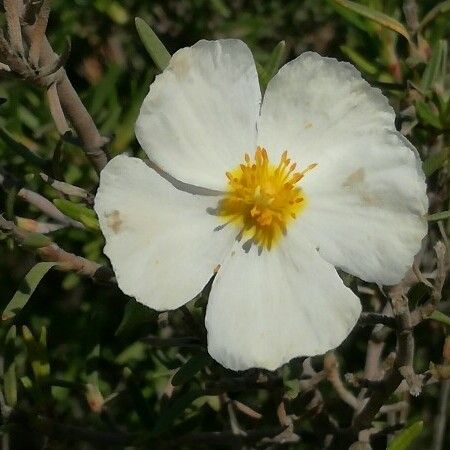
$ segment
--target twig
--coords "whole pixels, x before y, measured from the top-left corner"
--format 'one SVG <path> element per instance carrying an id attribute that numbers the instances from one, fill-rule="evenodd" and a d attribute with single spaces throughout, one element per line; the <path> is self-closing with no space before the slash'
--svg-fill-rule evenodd
<path id="1" fill-rule="evenodd" d="M 114 274 L 109 268 L 77 255 L 67 252 L 54 243 L 35 249 L 41 258 L 47 261 L 53 261 L 58 263 L 58 269 L 64 271 L 73 271 L 81 275 L 88 276 L 98 281 L 105 282 L 109 282 L 114 281 Z M 0 229 L 11 234 L 18 243 L 23 243 L 30 234 L 16 226 L 13 222 L 6 220 L 0 215 Z"/>
<path id="2" fill-rule="evenodd" d="M 50 12 L 51 0 L 43 0 L 38 13 L 36 17 L 35 23 L 30 41 L 29 60 L 33 67 L 38 68 L 39 66 L 39 58 L 40 56 L 42 43 L 45 37 L 49 16 Z"/>
<path id="3" fill-rule="evenodd" d="M 354 432 L 371 427 L 372 421 L 391 394 L 395 391 L 402 381 L 403 377 L 399 369 L 404 367 L 408 367 L 412 368 L 414 345 L 414 340 L 412 334 L 410 313 L 407 299 L 404 293 L 407 287 L 406 282 L 404 282 L 391 289 L 390 295 L 394 312 L 397 322 L 397 353 L 394 365 L 386 374 L 382 381 L 380 388 L 374 391 L 363 408 L 354 418 L 352 428 Z"/>
<path id="4" fill-rule="evenodd" d="M 52 83 L 47 90 L 47 95 L 50 111 L 55 123 L 58 133 L 62 136 L 71 131 L 69 127 L 63 112 L 57 90 L 57 86 L 56 83 Z"/>
<path id="5" fill-rule="evenodd" d="M 379 324 L 381 324 L 391 328 L 395 328 L 396 324 L 395 320 L 393 317 L 377 313 L 366 312 L 362 313 L 358 322 L 358 326 L 373 326 Z"/>
<path id="6" fill-rule="evenodd" d="M 50 177 L 46 174 L 41 172 L 40 175 L 44 182 L 48 183 L 51 187 L 65 195 L 67 195 L 81 198 L 85 200 L 92 205 L 94 196 L 82 188 L 70 184 L 62 181 L 56 180 Z"/>
<path id="7" fill-rule="evenodd" d="M 85 228 L 84 225 L 77 221 L 72 219 L 64 214 L 52 203 L 46 198 L 35 192 L 25 188 L 20 188 L 17 193 L 17 196 L 23 200 L 34 206 L 49 217 L 66 226 L 71 226 L 77 228 Z M 18 189 L 19 185 L 15 180 L 0 172 L 0 185 L 7 190 L 8 184 L 17 187 Z"/>
<path id="8" fill-rule="evenodd" d="M 433 439 L 432 450 L 442 450 L 443 448 L 446 426 L 447 415 L 448 403 L 450 392 L 450 380 L 442 380 L 439 399 L 439 405 L 438 412 L 437 416 L 435 420 L 434 427 Z"/>
<path id="9" fill-rule="evenodd" d="M 81 141 L 86 154 L 99 173 L 107 163 L 108 159 L 103 147 L 109 142 L 109 139 L 101 136 L 92 119 L 69 80 L 64 69 L 60 69 L 56 83 L 57 93 L 60 100 L 62 109 L 64 113 L 70 121 Z M 58 56 L 53 51 L 47 39 L 43 39 L 40 61 L 43 65 L 50 65 L 55 64 L 58 60 Z M 32 27 L 25 27 L 26 36 L 30 39 L 32 32 Z"/>
<path id="10" fill-rule="evenodd" d="M 329 352 L 325 355 L 324 362 L 324 367 L 327 374 L 327 379 L 332 385 L 336 392 L 342 400 L 356 410 L 360 408 L 360 403 L 353 393 L 348 390 L 345 386 L 340 376 L 338 362 L 336 357 L 333 352 Z"/>
<path id="11" fill-rule="evenodd" d="M 428 319 L 438 306 L 440 300 L 442 296 L 442 290 L 445 283 L 449 266 L 447 251 L 447 245 L 440 241 L 439 240 L 434 247 L 436 255 L 436 273 L 434 279 L 434 283 L 431 285 L 432 291 L 430 298 L 422 305 L 416 308 L 411 314 L 411 325 L 414 327 L 424 320 Z"/>
<path id="12" fill-rule="evenodd" d="M 27 218 L 17 216 L 16 219 L 17 224 L 21 229 L 32 232 L 37 233 L 45 234 L 53 232 L 61 229 L 65 227 L 65 225 L 58 223 L 42 222 Z"/>
<path id="13" fill-rule="evenodd" d="M 60 58 L 53 50 L 45 36 L 45 30 L 48 18 L 49 8 L 49 2 L 45 1 L 37 15 L 31 14 L 25 14 L 24 20 L 30 20 L 28 24 L 24 23 L 21 30 L 20 22 L 19 3 L 15 0 L 5 0 L 4 4 L 11 45 L 18 55 L 10 51 L 8 43 L 0 34 L 0 51 L 4 59 L 3 63 L 8 65 L 12 72 L 40 86 L 47 87 L 54 83 L 57 89 L 49 91 L 51 110 L 52 115 L 59 132 L 64 132 L 67 128 L 62 118 L 66 116 L 74 128 L 82 144 L 84 150 L 97 172 L 101 171 L 108 161 L 104 148 L 110 139 L 101 136 L 92 119 L 70 82 L 65 71 L 61 66 L 64 62 L 64 58 Z M 22 40 L 23 31 L 28 46 L 32 51 L 30 55 L 30 65 L 24 58 L 24 44 Z M 39 66 L 34 69 L 30 66 Z"/>
<path id="14" fill-rule="evenodd" d="M 419 28 L 418 11 L 416 0 L 405 0 L 403 6 L 403 10 L 405 17 L 406 23 L 410 31 L 414 34 Z"/>
<path id="15" fill-rule="evenodd" d="M 258 412 L 241 402 L 237 400 L 232 400 L 234 405 L 236 409 L 237 410 L 249 417 L 253 419 L 260 420 L 264 416 Z"/>
<path id="16" fill-rule="evenodd" d="M 4 0 L 3 4 L 4 4 L 7 26 L 8 30 L 8 34 L 12 49 L 19 55 L 23 57 L 24 53 L 24 49 L 23 44 L 20 23 L 20 16 L 19 12 L 18 3 L 16 0 Z"/>

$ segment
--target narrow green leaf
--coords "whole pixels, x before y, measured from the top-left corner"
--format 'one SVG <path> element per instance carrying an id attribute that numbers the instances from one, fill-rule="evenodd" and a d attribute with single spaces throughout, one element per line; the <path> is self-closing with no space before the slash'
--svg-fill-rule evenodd
<path id="1" fill-rule="evenodd" d="M 136 412 L 141 420 L 143 424 L 148 424 L 152 420 L 152 416 L 148 401 L 145 398 L 138 384 L 135 376 L 131 370 L 126 366 L 123 371 L 123 374 L 126 381 L 127 388 L 133 402 Z"/>
<path id="2" fill-rule="evenodd" d="M 346 0 L 331 0 L 335 3 L 362 16 L 374 21 L 380 25 L 398 33 L 405 37 L 411 43 L 411 38 L 407 30 L 401 23 L 389 16 L 379 11 L 374 10 L 362 4 L 356 3 L 352 1 Z"/>
<path id="3" fill-rule="evenodd" d="M 5 143 L 7 148 L 13 153 L 17 153 L 32 165 L 45 170 L 48 164 L 46 160 L 42 159 L 30 150 L 24 145 L 15 140 L 7 131 L 0 127 L 0 137 Z"/>
<path id="4" fill-rule="evenodd" d="M 415 104 L 417 115 L 422 122 L 435 128 L 441 130 L 442 126 L 438 115 L 435 114 L 428 105 L 428 104 L 422 101 L 416 101 L 416 104 Z"/>
<path id="5" fill-rule="evenodd" d="M 274 77 L 284 60 L 286 51 L 286 44 L 284 40 L 278 43 L 272 51 L 269 59 L 265 67 L 265 71 L 267 75 L 267 81 L 266 86 L 270 80 Z"/>
<path id="6" fill-rule="evenodd" d="M 377 74 L 378 70 L 377 66 L 356 51 L 350 47 L 343 44 L 340 48 L 343 53 L 354 63 L 359 70 L 369 75 L 373 76 Z"/>
<path id="7" fill-rule="evenodd" d="M 450 218 L 450 211 L 444 211 L 436 213 L 429 215 L 426 216 L 426 217 L 428 221 L 433 221 L 444 220 Z"/>
<path id="8" fill-rule="evenodd" d="M 435 172 L 444 166 L 445 163 L 449 160 L 450 152 L 450 148 L 447 148 L 437 153 L 432 155 L 431 155 L 424 161 L 422 167 L 426 176 L 431 176 Z"/>
<path id="9" fill-rule="evenodd" d="M 264 66 L 258 62 L 256 62 L 256 67 L 258 75 L 260 85 L 264 90 L 265 86 L 267 86 L 269 79 L 269 77 Z"/>
<path id="10" fill-rule="evenodd" d="M 450 11 L 450 0 L 446 0 L 438 4 L 429 11 L 422 20 L 419 25 L 418 31 L 420 31 L 425 27 L 431 22 L 436 19 L 439 15 L 446 13 Z"/>
<path id="11" fill-rule="evenodd" d="M 372 36 L 376 34 L 375 29 L 375 23 L 371 21 L 368 22 L 366 19 L 361 16 L 356 14 L 350 10 L 330 0 L 330 2 L 333 6 L 336 12 L 343 17 L 346 21 L 354 26 L 360 30 Z"/>
<path id="12" fill-rule="evenodd" d="M 442 80 L 446 73 L 446 58 L 448 50 L 447 40 L 439 40 L 432 52 L 432 56 L 425 69 L 422 77 L 421 86 L 423 91 L 425 92 L 433 88 L 437 84 L 442 82 Z"/>
<path id="13" fill-rule="evenodd" d="M 52 241 L 49 237 L 37 232 L 30 232 L 25 238 L 22 243 L 23 246 L 30 248 L 39 248 L 44 247 L 51 244 L 53 242 Z"/>
<path id="14" fill-rule="evenodd" d="M 100 230 L 96 215 L 94 211 L 86 206 L 80 203 L 75 203 L 65 199 L 58 198 L 53 200 L 53 202 L 58 209 L 66 215 L 71 218 L 80 222 L 88 228 L 94 230 Z"/>
<path id="15" fill-rule="evenodd" d="M 149 308 L 133 299 L 130 299 L 127 303 L 125 307 L 123 317 L 115 333 L 116 336 L 122 335 L 131 332 L 144 323 L 148 323 L 155 319 L 156 313 Z"/>
<path id="16" fill-rule="evenodd" d="M 16 351 L 15 347 L 16 327 L 14 324 L 8 331 L 5 339 L 4 362 L 4 372 L 3 379 L 4 383 L 5 399 L 8 406 L 13 407 L 17 404 L 17 385 L 16 370 L 15 357 Z"/>
<path id="17" fill-rule="evenodd" d="M 108 70 L 106 74 L 99 83 L 95 85 L 95 88 L 93 92 L 92 102 L 90 107 L 90 111 L 93 116 L 97 116 L 106 103 L 109 99 L 112 91 L 114 90 L 122 71 L 121 67 L 117 65 L 113 65 L 108 68 Z"/>
<path id="18" fill-rule="evenodd" d="M 219 14 L 224 17 L 227 18 L 231 16 L 231 11 L 223 0 L 210 0 L 211 5 L 214 10 Z"/>
<path id="19" fill-rule="evenodd" d="M 186 409 L 191 405 L 193 401 L 202 396 L 203 396 L 203 392 L 199 390 L 191 390 L 178 397 L 173 400 L 166 408 L 162 410 L 157 420 L 151 433 L 153 435 L 157 435 L 162 433 L 170 429 L 173 424 L 178 417 L 182 416 Z"/>
<path id="20" fill-rule="evenodd" d="M 438 321 L 448 326 L 450 326 L 450 317 L 443 313 L 437 310 L 436 310 L 431 314 L 430 318 L 434 320 Z"/>
<path id="21" fill-rule="evenodd" d="M 149 54 L 158 68 L 162 71 L 168 66 L 171 56 L 163 44 L 151 28 L 142 18 L 136 17 L 135 22 L 136 28 L 140 38 L 146 49 Z"/>
<path id="22" fill-rule="evenodd" d="M 423 427 L 423 421 L 417 421 L 407 428 L 398 433 L 391 442 L 386 450 L 407 450 L 416 438 L 422 433 Z"/>
<path id="23" fill-rule="evenodd" d="M 32 369 L 36 380 L 40 382 L 46 379 L 50 374 L 50 365 L 48 359 L 46 343 L 46 331 L 45 327 L 42 327 L 39 340 L 37 341 L 27 326 L 23 326 L 22 331 Z"/>
<path id="24" fill-rule="evenodd" d="M 40 262 L 32 268 L 21 282 L 17 291 L 2 313 L 2 320 L 8 320 L 14 318 L 23 308 L 27 303 L 36 288 L 44 276 L 56 263 L 54 262 Z"/>
<path id="25" fill-rule="evenodd" d="M 210 358 L 208 354 L 204 352 L 202 352 L 193 356 L 182 366 L 180 368 L 172 378 L 172 385 L 177 386 L 183 385 L 187 382 L 192 378 L 202 369 L 210 362 Z"/>

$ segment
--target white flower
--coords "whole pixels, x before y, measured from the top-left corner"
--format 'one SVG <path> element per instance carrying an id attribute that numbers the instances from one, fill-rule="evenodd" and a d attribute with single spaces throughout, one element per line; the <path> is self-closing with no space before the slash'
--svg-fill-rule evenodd
<path id="1" fill-rule="evenodd" d="M 103 171 L 95 206 L 106 241 L 105 252 L 111 261 L 122 291 L 158 311 L 177 308 L 196 296 L 220 265 L 213 283 L 206 314 L 209 353 L 228 369 L 240 370 L 255 367 L 274 369 L 294 357 L 321 354 L 339 345 L 355 325 L 361 310 L 359 299 L 342 282 L 334 266 L 373 283 L 394 284 L 400 281 L 417 253 L 426 230 L 427 199 L 424 177 L 415 148 L 394 129 L 394 112 L 380 91 L 369 86 L 352 65 L 307 52 L 284 66 L 270 82 L 262 101 L 254 60 L 247 46 L 239 40 L 201 41 L 174 54 L 167 69 L 156 78 L 142 107 L 136 126 L 136 136 L 158 172 L 137 158 L 116 156 Z"/>

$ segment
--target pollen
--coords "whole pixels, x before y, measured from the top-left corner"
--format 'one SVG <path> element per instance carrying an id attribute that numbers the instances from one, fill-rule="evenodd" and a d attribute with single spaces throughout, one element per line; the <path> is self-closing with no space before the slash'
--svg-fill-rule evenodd
<path id="1" fill-rule="evenodd" d="M 284 236 L 290 223 L 297 218 L 307 203 L 305 195 L 299 184 L 307 172 L 313 169 L 318 164 L 312 164 L 301 171 L 297 171 L 297 164 L 291 161 L 286 150 L 281 156 L 279 163 L 275 165 L 270 162 L 266 149 L 258 147 L 253 158 L 248 154 L 244 154 L 244 162 L 231 171 L 226 173 L 228 184 L 228 189 L 224 197 L 219 204 L 218 215 L 228 223 L 234 223 L 239 229 L 239 234 L 262 248 L 269 250 Z"/>

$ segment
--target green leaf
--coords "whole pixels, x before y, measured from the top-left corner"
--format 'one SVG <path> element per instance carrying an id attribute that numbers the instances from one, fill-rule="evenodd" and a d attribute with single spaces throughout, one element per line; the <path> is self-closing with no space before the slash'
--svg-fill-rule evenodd
<path id="1" fill-rule="evenodd" d="M 23 308 L 27 303 L 36 288 L 44 276 L 56 263 L 54 262 L 40 262 L 32 268 L 21 282 L 17 291 L 2 313 L 2 320 L 8 320 L 14 318 Z"/>
<path id="2" fill-rule="evenodd" d="M 90 108 L 90 112 L 92 116 L 97 116 L 110 98 L 112 92 L 113 92 L 121 74 L 122 74 L 122 68 L 117 65 L 113 65 L 108 68 L 107 73 L 103 77 L 99 83 L 95 85 L 95 87 Z"/>
<path id="3" fill-rule="evenodd" d="M 192 378 L 202 369 L 210 362 L 210 358 L 208 354 L 204 352 L 202 352 L 193 356 L 182 366 L 180 368 L 173 377 L 172 381 L 172 385 L 177 386 L 183 385 L 187 382 Z"/>
<path id="4" fill-rule="evenodd" d="M 27 326 L 23 326 L 22 331 L 32 369 L 36 380 L 40 382 L 48 378 L 50 374 L 50 365 L 48 360 L 46 336 L 46 328 L 42 327 L 39 339 L 37 341 Z"/>
<path id="5" fill-rule="evenodd" d="M 68 200 L 62 199 L 54 199 L 53 202 L 58 209 L 66 215 L 71 218 L 80 222 L 88 228 L 95 231 L 100 229 L 97 218 L 95 212 L 91 209 L 80 203 L 75 203 Z"/>
<path id="6" fill-rule="evenodd" d="M 428 104 L 422 101 L 416 101 L 415 107 L 416 107 L 417 116 L 420 118 L 423 123 L 431 126 L 439 130 L 443 129 L 442 128 L 439 116 L 434 113 L 428 105 Z"/>
<path id="7" fill-rule="evenodd" d="M 231 16 L 231 11 L 223 0 L 210 0 L 211 5 L 214 10 L 219 14 L 224 17 L 227 18 Z"/>
<path id="8" fill-rule="evenodd" d="M 407 428 L 398 433 L 391 442 L 386 450 L 407 450 L 413 442 L 421 433 L 423 429 L 423 421 L 418 421 L 413 424 Z"/>
<path id="9" fill-rule="evenodd" d="M 277 72 L 283 61 L 285 57 L 286 47 L 285 41 L 280 41 L 275 47 L 272 51 L 270 57 L 268 61 L 264 67 L 260 72 L 260 77 L 262 88 L 264 89 Z"/>
<path id="10" fill-rule="evenodd" d="M 356 51 L 350 47 L 345 45 L 341 45 L 340 49 L 352 62 L 359 70 L 369 75 L 373 76 L 377 74 L 378 70 L 377 66 Z"/>
<path id="11" fill-rule="evenodd" d="M 140 38 L 146 49 L 149 54 L 158 68 L 162 71 L 168 66 L 171 56 L 163 44 L 151 28 L 142 18 L 136 17 L 135 22 L 136 28 Z"/>
<path id="12" fill-rule="evenodd" d="M 203 392 L 199 390 L 191 390 L 178 397 L 173 400 L 166 408 L 162 410 L 157 420 L 151 433 L 153 435 L 157 435 L 162 433 L 166 431 L 171 428 L 176 419 L 184 413 L 187 408 L 191 405 L 193 401 L 202 396 L 203 396 Z"/>
<path id="13" fill-rule="evenodd" d="M 430 318 L 434 320 L 438 321 L 448 326 L 450 326 L 450 317 L 443 313 L 437 310 L 436 310 L 431 314 Z"/>
<path id="14" fill-rule="evenodd" d="M 420 31 L 440 15 L 446 13 L 450 11 L 450 0 L 446 0 L 438 4 L 429 11 L 422 20 L 419 25 L 418 31 Z"/>
<path id="15" fill-rule="evenodd" d="M 411 43 L 411 38 L 406 28 L 402 24 L 391 17 L 379 11 L 370 8 L 364 5 L 347 0 L 331 0 L 331 1 L 360 15 L 374 21 L 382 26 L 398 33 L 405 37 Z"/>
<path id="16" fill-rule="evenodd" d="M 15 140 L 7 131 L 0 127 L 0 137 L 5 143 L 7 148 L 13 153 L 18 154 L 28 162 L 32 165 L 44 170 L 45 171 L 48 165 L 48 162 L 38 156 L 30 150 L 24 145 Z"/>
<path id="17" fill-rule="evenodd" d="M 145 323 L 148 323 L 155 319 L 156 313 L 152 310 L 144 305 L 136 301 L 137 300 L 130 299 L 126 305 L 124 311 L 123 317 L 115 333 L 115 337 L 116 336 L 122 335 L 134 330 L 136 328 Z"/>
<path id="18" fill-rule="evenodd" d="M 16 327 L 14 324 L 8 331 L 5 339 L 4 360 L 4 371 L 3 380 L 5 395 L 6 404 L 11 407 L 15 406 L 17 402 L 17 385 L 16 370 L 15 357 L 16 351 L 15 347 Z"/>
<path id="19" fill-rule="evenodd" d="M 447 61 L 448 45 L 446 40 L 439 40 L 434 49 L 431 58 L 426 67 L 423 74 L 421 84 L 422 90 L 425 92 L 433 88 L 437 84 L 442 83 L 444 78 L 446 74 L 447 66 L 446 68 Z"/>
<path id="20" fill-rule="evenodd" d="M 53 242 L 52 241 L 49 237 L 37 232 L 32 232 L 28 233 L 24 240 L 23 239 L 22 245 L 26 247 L 35 249 L 36 248 L 41 248 L 51 244 Z"/>
<path id="21" fill-rule="evenodd" d="M 435 172 L 444 166 L 445 163 L 449 160 L 450 152 L 450 148 L 447 148 L 435 154 L 429 156 L 423 163 L 422 167 L 424 172 L 427 177 L 432 175 Z"/>
<path id="22" fill-rule="evenodd" d="M 136 412 L 141 420 L 143 424 L 148 424 L 152 420 L 152 416 L 148 401 L 145 398 L 140 388 L 134 375 L 131 370 L 126 366 L 123 371 L 123 375 L 126 381 L 127 388 L 133 402 Z"/>
<path id="23" fill-rule="evenodd" d="M 444 220 L 450 218 L 450 211 L 444 211 L 436 213 L 429 215 L 426 216 L 426 217 L 428 221 L 433 221 Z"/>

